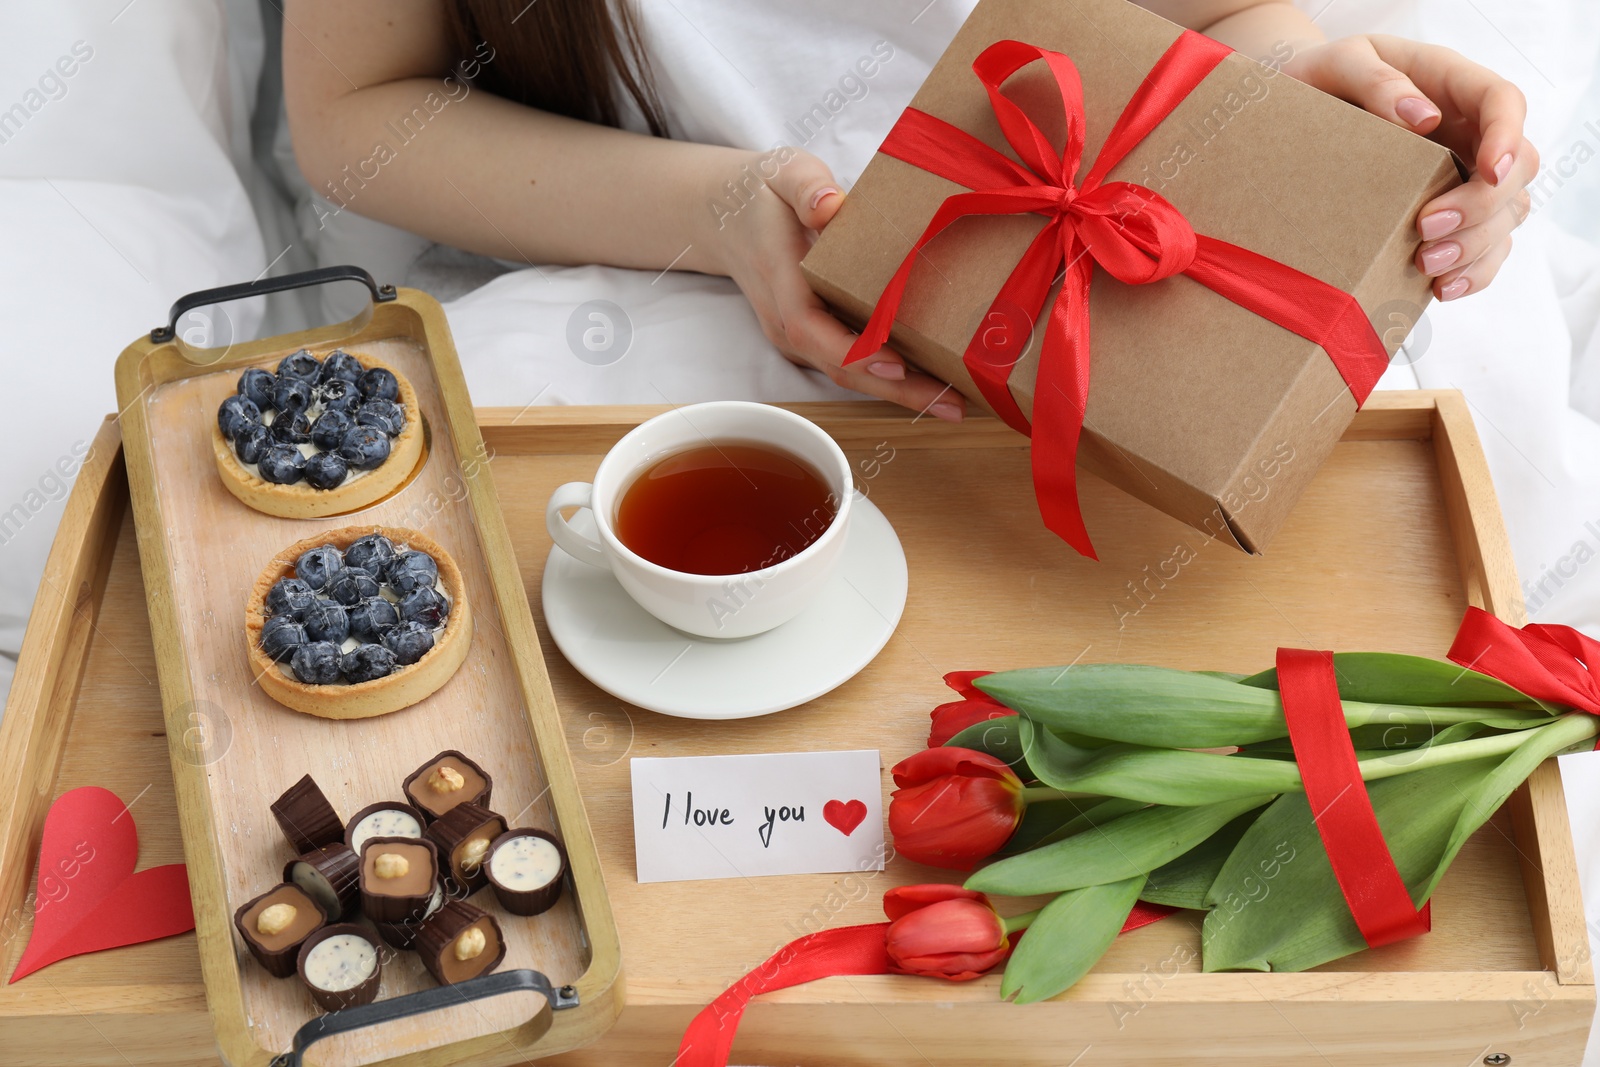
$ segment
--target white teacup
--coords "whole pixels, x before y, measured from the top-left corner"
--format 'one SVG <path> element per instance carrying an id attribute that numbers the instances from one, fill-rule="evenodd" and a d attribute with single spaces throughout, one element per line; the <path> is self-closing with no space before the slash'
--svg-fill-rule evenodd
<path id="1" fill-rule="evenodd" d="M 782 408 L 742 401 L 718 401 L 679 407 L 641 424 L 618 441 L 602 460 L 592 482 L 571 482 L 556 488 L 546 507 L 547 528 L 556 545 L 576 559 L 613 573 L 625 591 L 646 611 L 672 627 L 694 635 L 718 638 L 746 637 L 772 629 L 796 616 L 814 599 L 837 568 L 846 541 L 853 491 L 850 465 L 837 443 L 815 423 Z M 671 570 L 641 557 L 620 540 L 613 527 L 621 498 L 636 476 L 662 457 L 699 445 L 726 440 L 757 442 L 788 453 L 808 463 L 823 477 L 836 512 L 827 529 L 803 551 L 761 570 L 729 575 L 707 575 Z M 599 538 L 577 532 L 560 513 L 575 506 L 592 510 Z"/>

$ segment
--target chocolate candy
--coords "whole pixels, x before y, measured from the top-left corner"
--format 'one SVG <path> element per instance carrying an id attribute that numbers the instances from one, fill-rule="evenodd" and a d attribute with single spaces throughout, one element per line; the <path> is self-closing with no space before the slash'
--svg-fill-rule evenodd
<path id="1" fill-rule="evenodd" d="M 493 971 L 505 956 L 506 948 L 499 924 L 492 916 L 463 901 L 447 900 L 435 915 L 422 924 L 416 943 L 423 965 L 438 982 L 445 985 L 457 983 Z"/>
<path id="2" fill-rule="evenodd" d="M 557 903 L 563 889 L 567 860 L 562 844 L 548 832 L 522 827 L 502 834 L 491 843 L 484 870 L 499 902 L 510 913 L 523 916 L 538 915 Z"/>
<path id="3" fill-rule="evenodd" d="M 346 845 L 358 854 L 367 838 L 379 836 L 417 838 L 422 836 L 425 823 L 424 815 L 415 808 L 404 802 L 393 801 L 373 804 L 361 809 L 347 823 L 344 840 Z"/>
<path id="4" fill-rule="evenodd" d="M 297 885 L 313 897 L 333 922 L 355 915 L 360 905 L 359 883 L 360 861 L 356 854 L 342 842 L 306 852 L 286 865 L 283 874 L 284 881 Z"/>
<path id="5" fill-rule="evenodd" d="M 373 924 L 379 935 L 385 943 L 398 950 L 410 950 L 414 947 L 422 925 L 427 919 L 436 914 L 447 898 L 443 882 L 436 885 L 427 905 L 399 921 L 391 922 L 374 920 Z"/>
<path id="6" fill-rule="evenodd" d="M 299 949 L 296 960 L 296 971 L 318 1006 L 327 1012 L 369 1003 L 376 998 L 381 980 L 380 952 L 370 931 L 359 925 L 344 923 L 326 926 L 308 936 Z"/>
<path id="7" fill-rule="evenodd" d="M 298 886 L 284 882 L 241 906 L 234 915 L 235 925 L 253 956 L 274 977 L 284 978 L 295 974 L 297 953 L 307 937 L 326 924 L 327 916 L 315 899 Z"/>
<path id="8" fill-rule="evenodd" d="M 504 818 L 484 807 L 470 802 L 457 805 L 430 823 L 425 835 L 437 845 L 448 883 L 453 883 L 451 895 L 461 897 L 480 889 L 488 882 L 484 866 L 490 844 L 508 829 Z"/>
<path id="9" fill-rule="evenodd" d="M 361 904 L 367 916 L 377 921 L 392 923 L 400 922 L 426 911 L 435 891 L 440 872 L 437 848 L 431 841 L 398 837 L 374 837 L 365 841 L 361 852 L 359 881 Z"/>
<path id="10" fill-rule="evenodd" d="M 435 756 L 405 779 L 403 789 L 408 799 L 430 822 L 463 802 L 489 807 L 493 779 L 477 765 L 457 750 L 446 750 Z"/>
<path id="11" fill-rule="evenodd" d="M 308 773 L 281 795 L 269 808 L 296 854 L 303 854 L 324 846 L 341 842 L 344 837 L 344 827 L 337 814 L 315 782 Z"/>

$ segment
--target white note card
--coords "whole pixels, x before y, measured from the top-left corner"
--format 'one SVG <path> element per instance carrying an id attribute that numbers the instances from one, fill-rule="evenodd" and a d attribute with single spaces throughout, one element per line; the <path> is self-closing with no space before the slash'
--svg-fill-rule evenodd
<path id="1" fill-rule="evenodd" d="M 638 880 L 644 882 L 731 878 L 789 874 L 883 870 L 885 849 L 878 750 L 842 751 L 631 759 L 632 791 Z"/>

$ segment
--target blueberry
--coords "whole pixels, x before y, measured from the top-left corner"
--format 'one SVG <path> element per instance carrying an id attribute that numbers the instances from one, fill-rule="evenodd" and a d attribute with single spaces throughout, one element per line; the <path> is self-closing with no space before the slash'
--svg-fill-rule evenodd
<path id="1" fill-rule="evenodd" d="M 302 553 L 295 563 L 296 577 L 305 582 L 312 590 L 319 591 L 324 589 L 329 578 L 344 567 L 343 558 L 339 550 L 331 544 L 325 544 Z"/>
<path id="2" fill-rule="evenodd" d="M 310 442 L 312 423 L 305 411 L 297 412 L 279 412 L 271 426 L 273 437 L 278 443 L 294 445 Z"/>
<path id="3" fill-rule="evenodd" d="M 380 466 L 388 457 L 391 447 L 389 438 L 381 429 L 372 426 L 358 425 L 351 429 L 337 451 L 354 469 L 371 470 Z"/>
<path id="4" fill-rule="evenodd" d="M 324 411 L 337 409 L 353 414 L 362 399 L 358 389 L 352 382 L 342 378 L 331 378 L 324 381 L 316 387 L 315 394 L 316 399 L 322 406 Z"/>
<path id="5" fill-rule="evenodd" d="M 319 449 L 325 452 L 337 450 L 350 430 L 356 425 L 356 420 L 349 411 L 337 409 L 325 409 L 311 426 L 310 440 Z"/>
<path id="6" fill-rule="evenodd" d="M 319 598 L 305 611 L 303 623 L 305 633 L 311 641 L 328 641 L 337 644 L 343 642 L 348 635 L 349 626 L 348 615 L 344 606 L 329 599 Z"/>
<path id="7" fill-rule="evenodd" d="M 238 393 L 252 401 L 261 409 L 271 408 L 277 379 L 271 372 L 258 368 L 244 370 L 238 382 Z"/>
<path id="8" fill-rule="evenodd" d="M 337 349 L 326 357 L 321 368 L 321 381 L 343 380 L 353 384 L 358 382 L 363 372 L 363 367 L 354 357 L 342 350 Z"/>
<path id="9" fill-rule="evenodd" d="M 305 628 L 288 615 L 276 615 L 267 619 L 262 629 L 260 644 L 262 651 L 274 660 L 282 661 L 292 655 L 295 649 L 306 643 L 308 636 Z"/>
<path id="10" fill-rule="evenodd" d="M 397 662 L 401 665 L 408 665 L 416 662 L 434 647 L 434 637 L 431 629 L 419 622 L 407 621 L 400 624 L 387 632 L 382 639 L 383 643 L 394 655 Z"/>
<path id="11" fill-rule="evenodd" d="M 240 461 L 247 464 L 256 464 L 275 442 L 270 427 L 259 424 L 241 432 L 234 442 L 235 451 Z"/>
<path id="12" fill-rule="evenodd" d="M 261 477 L 268 482 L 278 484 L 293 484 L 301 480 L 304 472 L 305 458 L 296 446 L 279 443 L 271 445 L 256 464 Z"/>
<path id="13" fill-rule="evenodd" d="M 282 415 L 305 412 L 309 407 L 313 398 L 313 389 L 311 384 L 304 379 L 280 376 L 276 384 L 273 397 L 273 407 Z"/>
<path id="14" fill-rule="evenodd" d="M 370 399 L 361 404 L 356 413 L 356 423 L 374 426 L 382 430 L 391 437 L 398 435 L 404 428 L 406 420 L 404 406 L 396 402 L 377 399 Z"/>
<path id="15" fill-rule="evenodd" d="M 449 613 L 449 602 L 430 586 L 424 586 L 413 590 L 402 597 L 398 604 L 398 612 L 401 620 L 419 622 L 431 628 L 436 628 L 444 622 Z"/>
<path id="16" fill-rule="evenodd" d="M 379 583 L 369 572 L 361 567 L 352 565 L 347 555 L 346 566 L 330 579 L 326 589 L 327 594 L 343 605 L 352 606 L 365 599 L 379 595 Z"/>
<path id="17" fill-rule="evenodd" d="M 374 533 L 366 535 L 352 542 L 345 550 L 346 565 L 360 567 L 375 576 L 382 576 L 397 555 L 393 542 L 383 534 Z"/>
<path id="18" fill-rule="evenodd" d="M 340 668 L 341 653 L 338 645 L 328 641 L 317 641 L 298 646 L 290 660 L 290 667 L 295 676 L 303 683 L 314 684 L 328 684 L 338 681 L 341 675 Z"/>
<path id="19" fill-rule="evenodd" d="M 404 595 L 420 587 L 432 587 L 438 578 L 437 563 L 423 551 L 409 551 L 397 555 L 383 572 L 383 579 L 399 594 Z"/>
<path id="20" fill-rule="evenodd" d="M 265 598 L 265 606 L 272 616 L 287 616 L 299 622 L 316 599 L 315 592 L 307 582 L 297 577 L 288 577 L 279 580 L 270 589 Z"/>
<path id="21" fill-rule="evenodd" d="M 364 640 L 377 640 L 399 623 L 399 617 L 394 604 L 380 596 L 373 596 L 348 608 L 349 635 Z"/>
<path id="22" fill-rule="evenodd" d="M 218 410 L 218 426 L 225 439 L 234 440 L 242 432 L 261 423 L 261 412 L 258 406 L 247 397 L 236 394 L 224 399 Z"/>
<path id="23" fill-rule="evenodd" d="M 277 368 L 277 375 L 280 379 L 287 378 L 300 379 L 314 384 L 321 372 L 321 365 L 317 358 L 306 349 L 302 349 L 282 359 Z"/>
<path id="24" fill-rule="evenodd" d="M 343 483 L 348 473 L 348 462 L 335 452 L 322 452 L 309 457 L 305 463 L 305 479 L 312 488 L 322 490 L 334 489 Z"/>
<path id="25" fill-rule="evenodd" d="M 393 672 L 396 666 L 396 654 L 383 645 L 367 643 L 359 646 L 341 657 L 340 671 L 349 683 L 356 684 L 381 678 Z"/>
<path id="26" fill-rule="evenodd" d="M 399 387 L 397 377 L 390 371 L 381 367 L 373 367 L 362 373 L 358 383 L 359 389 L 362 396 L 369 399 L 374 398 L 389 400 L 396 400 L 399 395 Z"/>

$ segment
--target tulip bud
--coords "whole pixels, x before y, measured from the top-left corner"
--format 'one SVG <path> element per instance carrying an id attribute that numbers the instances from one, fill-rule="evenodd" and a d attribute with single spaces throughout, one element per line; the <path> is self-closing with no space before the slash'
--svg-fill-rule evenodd
<path id="1" fill-rule="evenodd" d="M 892 969 L 899 973 L 938 977 L 959 981 L 974 979 L 1005 959 L 1012 949 L 1003 922 L 983 894 L 951 885 L 929 884 L 891 888 L 884 896 L 884 910 L 891 922 L 885 938 Z"/>
<path id="2" fill-rule="evenodd" d="M 978 671 L 948 672 L 944 677 L 945 683 L 961 695 L 962 699 L 939 705 L 930 713 L 931 727 L 928 742 L 929 747 L 943 746 L 963 730 L 980 722 L 1017 714 L 1014 710 L 985 693 L 973 684 L 973 680 L 992 672 Z"/>
<path id="3" fill-rule="evenodd" d="M 1005 763 L 984 753 L 953 746 L 925 749 L 892 768 L 896 789 L 891 798 L 889 824 L 897 852 L 913 861 L 951 869 L 968 870 L 1003 846 L 1016 829 L 1024 809 L 1021 780 Z"/>

